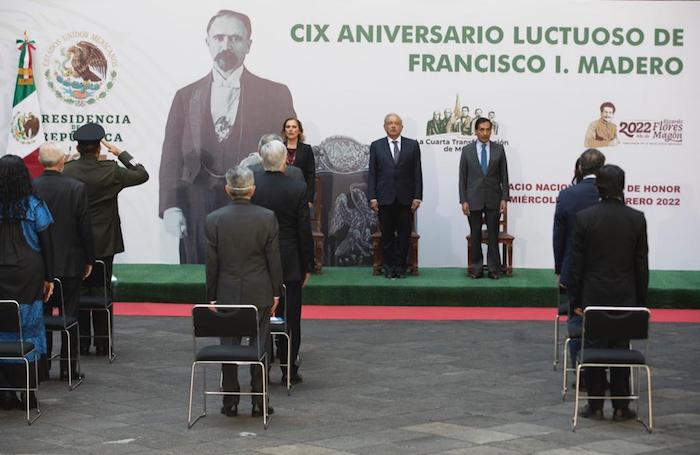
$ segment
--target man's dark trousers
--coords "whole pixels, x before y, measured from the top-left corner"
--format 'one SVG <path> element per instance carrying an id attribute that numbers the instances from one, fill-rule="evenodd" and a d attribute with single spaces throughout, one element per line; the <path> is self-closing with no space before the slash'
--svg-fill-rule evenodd
<path id="1" fill-rule="evenodd" d="M 380 225 L 382 254 L 384 267 L 389 269 L 390 272 L 402 273 L 406 272 L 409 244 L 412 226 L 412 212 L 410 206 L 401 204 L 396 200 L 390 205 L 381 205 L 379 208 L 379 219 Z"/>
<path id="2" fill-rule="evenodd" d="M 482 210 L 471 210 L 468 219 L 470 227 L 470 236 L 472 256 L 469 261 L 472 268 L 471 272 L 476 275 L 481 275 L 483 271 L 482 234 L 482 214 L 484 214 L 488 233 L 487 263 L 489 266 L 489 272 L 498 275 L 502 274 L 502 269 L 498 247 L 498 238 L 500 215 L 499 209 L 489 209 L 485 208 Z"/>

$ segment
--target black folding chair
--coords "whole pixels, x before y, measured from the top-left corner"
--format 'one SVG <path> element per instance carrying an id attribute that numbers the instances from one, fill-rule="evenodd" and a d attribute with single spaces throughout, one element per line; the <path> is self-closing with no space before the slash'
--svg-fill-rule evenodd
<path id="1" fill-rule="evenodd" d="M 206 415 L 206 395 L 249 395 L 262 397 L 263 418 L 264 428 L 267 429 L 269 420 L 268 405 L 267 365 L 268 361 L 266 345 L 269 334 L 259 332 L 261 317 L 268 317 L 268 314 L 259 314 L 258 309 L 252 305 L 232 305 L 204 304 L 194 306 L 192 310 L 194 359 L 191 369 L 188 409 L 188 429 L 192 427 L 198 420 Z M 206 387 L 206 366 L 211 365 L 232 365 L 245 366 L 256 365 L 261 368 L 263 392 L 241 392 L 209 391 Z M 202 387 L 203 401 L 203 412 L 192 421 L 192 408 L 194 388 L 195 369 L 200 365 L 204 366 Z M 223 337 L 232 337 L 237 338 L 250 337 L 250 345 L 222 345 L 218 339 Z M 217 344 L 210 344 L 198 349 L 197 338 L 217 338 Z"/>
<path id="2" fill-rule="evenodd" d="M 93 337 L 98 338 L 108 338 L 108 352 L 107 359 L 111 364 L 116 357 L 114 350 L 114 342 L 112 318 L 111 316 L 113 303 L 112 298 L 107 291 L 107 284 L 111 277 L 107 277 L 105 263 L 101 260 L 96 260 L 91 273 L 83 282 L 83 288 L 96 288 L 101 289 L 101 295 L 94 296 L 92 295 L 81 295 L 79 307 L 81 311 L 96 311 L 105 312 L 108 326 L 107 335 L 98 335 L 93 332 Z"/>
<path id="3" fill-rule="evenodd" d="M 286 287 L 283 283 L 282 288 L 282 300 L 281 304 L 283 305 L 283 317 L 281 318 L 271 315 L 270 320 L 270 329 L 272 337 L 279 336 L 284 336 L 287 341 L 287 359 L 285 364 L 280 359 L 280 367 L 286 367 L 287 372 L 286 377 L 287 394 L 290 395 L 291 391 L 291 365 L 292 367 L 291 354 L 292 347 L 287 322 L 287 308 Z"/>
<path id="4" fill-rule="evenodd" d="M 39 406 L 38 393 L 38 364 L 37 360 L 39 355 L 34 346 L 33 343 L 25 342 L 23 337 L 19 303 L 14 300 L 0 300 L 0 332 L 17 333 L 18 337 L 17 341 L 0 341 L 0 360 L 10 360 L 24 363 L 26 375 L 26 380 L 25 387 L 0 387 L 0 390 L 13 391 L 21 391 L 25 393 L 26 413 L 26 418 L 29 426 L 41 415 Z M 30 392 L 34 391 L 37 396 L 37 400 L 36 415 L 32 418 L 30 412 Z M 30 385 L 30 363 L 29 356 L 34 354 L 34 373 L 35 383 L 33 389 Z M 1 368 L 8 364 L 0 364 Z"/>
<path id="5" fill-rule="evenodd" d="M 637 400 L 637 420 L 644 425 L 648 432 L 652 432 L 653 422 L 651 383 L 651 370 L 647 363 L 645 354 L 648 350 L 650 310 L 643 307 L 612 307 L 590 306 L 585 308 L 583 319 L 582 344 L 576 369 L 576 378 L 574 414 L 572 420 L 572 431 L 575 431 L 578 421 L 579 401 L 585 399 L 603 400 L 608 399 L 622 399 Z M 580 396 L 580 376 L 582 368 L 595 368 L 593 367 L 614 368 L 646 369 L 647 380 L 648 424 L 642 421 L 639 415 L 640 394 L 634 394 L 634 388 L 629 396 Z M 586 339 L 595 340 L 619 341 L 630 340 L 646 340 L 644 352 L 632 349 L 598 348 L 586 347 Z M 636 390 L 640 390 L 639 385 L 639 379 L 641 375 L 637 375 L 637 385 Z"/>
<path id="6" fill-rule="evenodd" d="M 60 353 L 51 356 L 50 360 L 58 359 L 61 361 L 67 361 L 68 367 L 68 386 L 71 391 L 78 387 L 84 381 L 80 375 L 81 371 L 80 364 L 80 349 L 76 346 L 72 346 L 70 330 L 79 331 L 78 320 L 75 316 L 66 315 L 63 288 L 60 279 L 54 278 L 54 291 L 46 306 L 50 314 L 45 314 L 44 319 L 45 327 L 47 332 L 52 332 L 56 331 L 62 333 L 67 343 L 67 358 L 63 358 Z M 73 357 L 75 356 L 78 380 L 73 381 Z M 54 310 L 57 310 L 58 315 L 54 315 Z M 47 335 L 52 337 L 52 333 Z"/>

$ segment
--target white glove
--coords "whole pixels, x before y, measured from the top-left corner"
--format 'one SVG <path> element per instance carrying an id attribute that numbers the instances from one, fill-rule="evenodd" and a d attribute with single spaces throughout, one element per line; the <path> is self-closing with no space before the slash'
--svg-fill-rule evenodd
<path id="1" fill-rule="evenodd" d="M 170 234 L 180 239 L 187 236 L 187 228 L 185 218 L 181 209 L 177 207 L 171 207 L 173 208 L 166 209 L 163 214 L 163 221 L 166 231 Z"/>

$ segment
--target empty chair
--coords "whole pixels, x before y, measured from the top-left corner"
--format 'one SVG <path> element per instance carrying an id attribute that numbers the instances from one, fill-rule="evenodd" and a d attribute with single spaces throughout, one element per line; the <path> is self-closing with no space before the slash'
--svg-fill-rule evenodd
<path id="1" fill-rule="evenodd" d="M 645 426 L 648 432 L 652 432 L 653 426 L 652 396 L 651 389 L 651 371 L 647 363 L 645 353 L 638 350 L 623 348 L 586 347 L 586 340 L 604 340 L 609 343 L 625 343 L 629 340 L 645 340 L 648 348 L 648 339 L 650 312 L 646 307 L 614 307 L 590 306 L 585 308 L 583 318 L 582 347 L 579 353 L 576 371 L 574 414 L 572 418 L 572 430 L 575 431 L 578 421 L 579 401 L 584 399 L 593 400 L 637 400 L 637 420 Z M 610 396 L 603 395 L 595 396 L 590 395 L 580 396 L 580 376 L 583 368 L 619 368 L 642 369 L 646 370 L 647 385 L 648 423 L 643 422 L 639 416 L 639 407 L 640 395 L 636 395 L 632 392 L 625 396 L 613 396 L 613 389 Z M 637 381 L 636 390 L 640 390 L 639 385 L 639 379 L 640 375 L 636 375 Z M 593 384 L 587 384 L 590 393 Z"/>
<path id="2" fill-rule="evenodd" d="M 268 314 L 260 314 L 254 305 L 218 305 L 195 305 L 192 309 L 194 358 L 191 369 L 188 409 L 188 428 L 192 427 L 198 420 L 206 415 L 206 396 L 211 395 L 249 395 L 261 397 L 264 428 L 267 429 L 269 418 L 268 412 L 267 355 L 267 340 L 269 332 L 260 330 L 261 317 L 267 318 Z M 211 391 L 206 389 L 206 369 L 207 365 L 218 365 L 257 366 L 261 367 L 262 385 L 262 392 L 241 392 Z M 198 366 L 203 366 L 202 394 L 203 400 L 203 412 L 193 420 L 192 411 L 195 373 Z M 249 337 L 250 343 L 246 345 L 220 343 L 218 338 L 238 338 Z M 198 347 L 197 338 L 217 338 L 217 343 Z"/>

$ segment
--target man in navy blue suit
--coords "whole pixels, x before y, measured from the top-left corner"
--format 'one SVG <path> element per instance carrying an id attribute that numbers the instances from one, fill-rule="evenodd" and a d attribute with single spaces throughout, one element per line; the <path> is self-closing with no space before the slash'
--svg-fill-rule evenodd
<path id="1" fill-rule="evenodd" d="M 560 289 L 560 295 L 565 296 L 571 278 L 570 265 L 570 254 L 577 212 L 596 204 L 599 199 L 599 194 L 595 184 L 597 171 L 605 164 L 605 155 L 596 149 L 588 149 L 583 152 L 578 160 L 578 175 L 582 176 L 581 180 L 570 187 L 560 192 L 557 200 L 554 218 L 553 235 L 553 245 L 555 264 L 555 271 Z M 580 315 L 574 314 L 570 311 L 568 321 L 569 335 L 580 335 L 582 319 Z M 569 345 L 572 362 L 577 354 L 580 349 L 580 339 L 572 339 Z"/>
<path id="2" fill-rule="evenodd" d="M 385 278 L 405 278 L 409 243 L 414 213 L 422 202 L 422 173 L 420 151 L 418 141 L 400 136 L 403 128 L 401 117 L 394 113 L 389 113 L 384 120 L 384 126 L 387 136 L 373 142 L 370 147 L 368 198 L 371 209 L 378 213 L 381 233 L 381 244 Z"/>

